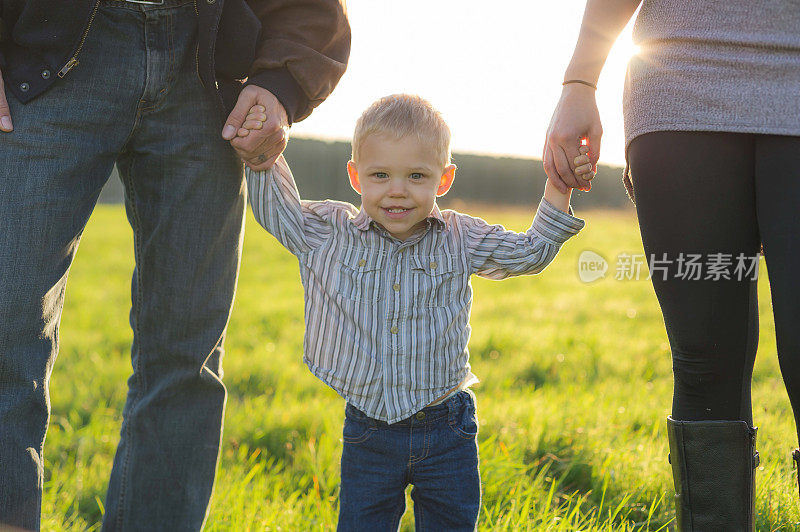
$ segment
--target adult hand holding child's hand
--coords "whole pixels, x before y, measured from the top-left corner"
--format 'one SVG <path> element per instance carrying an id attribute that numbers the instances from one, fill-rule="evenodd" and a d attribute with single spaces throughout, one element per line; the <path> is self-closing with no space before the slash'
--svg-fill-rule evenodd
<path id="1" fill-rule="evenodd" d="M 288 119 L 285 109 L 273 94 L 267 90 L 254 85 L 249 85 L 243 89 L 233 110 L 230 114 L 222 133 L 223 138 L 230 140 L 231 144 L 247 166 L 254 170 L 265 170 L 271 168 L 277 158 L 284 150 L 288 142 Z"/>
<path id="2" fill-rule="evenodd" d="M 7 132 L 13 131 L 13 127 L 10 114 L 10 110 L 7 102 L 3 79 L 2 76 L 2 72 L 0 72 L 0 130 Z"/>
<path id="3" fill-rule="evenodd" d="M 599 156 L 602 128 L 593 89 L 581 84 L 566 84 L 548 128 L 542 157 L 544 169 L 550 181 L 564 194 L 569 187 L 587 190 L 591 188 L 590 180 L 594 175 Z M 587 156 L 592 172 L 586 173 L 581 177 L 581 172 L 576 172 L 575 160 L 583 154 L 580 149 L 580 143 L 583 138 L 587 139 L 589 149 Z"/>

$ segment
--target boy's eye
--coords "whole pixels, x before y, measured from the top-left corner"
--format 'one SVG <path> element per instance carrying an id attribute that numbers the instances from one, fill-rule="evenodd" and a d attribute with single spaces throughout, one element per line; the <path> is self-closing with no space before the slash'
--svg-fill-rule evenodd
<path id="1" fill-rule="evenodd" d="M 409 177 L 413 180 L 419 180 L 423 178 L 425 176 L 421 173 L 412 173 Z"/>
<path id="2" fill-rule="evenodd" d="M 374 175 L 376 178 L 383 179 L 388 177 L 388 175 L 384 172 L 378 172 L 374 173 Z"/>

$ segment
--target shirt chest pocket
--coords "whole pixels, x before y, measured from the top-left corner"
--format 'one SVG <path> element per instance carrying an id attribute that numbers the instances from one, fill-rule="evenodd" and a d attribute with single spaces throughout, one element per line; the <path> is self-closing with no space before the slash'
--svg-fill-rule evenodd
<path id="1" fill-rule="evenodd" d="M 441 307 L 448 306 L 456 295 L 458 290 L 459 270 L 451 261 L 443 257 L 431 256 L 410 256 L 410 265 L 412 288 L 417 304 L 427 307 Z"/>
<path id="2" fill-rule="evenodd" d="M 337 290 L 340 295 L 347 299 L 358 302 L 376 302 L 382 300 L 382 290 L 381 285 L 384 263 L 383 256 L 378 254 L 365 252 L 352 253 L 348 259 L 337 261 L 339 271 L 337 283 Z"/>

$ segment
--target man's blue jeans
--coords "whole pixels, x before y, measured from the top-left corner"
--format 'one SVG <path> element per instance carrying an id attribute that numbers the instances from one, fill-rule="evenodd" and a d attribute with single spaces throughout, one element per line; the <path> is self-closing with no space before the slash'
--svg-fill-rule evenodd
<path id="1" fill-rule="evenodd" d="M 341 467 L 340 508 L 338 532 L 396 531 L 405 510 L 405 487 L 413 483 L 411 496 L 414 501 L 415 528 L 419 531 L 442 532 L 465 532 L 475 530 L 480 507 L 480 480 L 478 467 L 477 424 L 474 396 L 468 391 L 460 391 L 442 404 L 425 408 L 411 417 L 391 425 L 371 418 L 348 403 L 345 413 Z"/>
<path id="2" fill-rule="evenodd" d="M 58 348 L 58 330 L 68 273 L 84 228 L 115 162 L 125 186 L 127 215 L 134 234 L 135 269 L 133 273 L 130 321 L 133 330 L 132 367 L 121 431 L 106 501 L 103 530 L 199 530 L 203 525 L 215 475 L 226 394 L 222 381 L 222 346 L 238 274 L 245 202 L 241 163 L 229 144 L 221 138 L 222 116 L 196 74 L 197 23 L 193 0 L 168 0 L 162 7 L 103 0 L 79 55 L 80 63 L 45 94 L 24 106 L 8 92 L 14 132 L 0 134 L 0 522 L 35 529 L 39 527 L 43 476 L 43 447 L 49 416 L 48 382 Z"/>

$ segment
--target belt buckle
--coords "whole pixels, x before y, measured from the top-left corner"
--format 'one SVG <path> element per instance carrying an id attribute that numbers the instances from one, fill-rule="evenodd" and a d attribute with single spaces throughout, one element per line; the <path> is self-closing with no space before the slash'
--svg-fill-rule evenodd
<path id="1" fill-rule="evenodd" d="M 147 5 L 163 5 L 165 1 L 166 0 L 149 1 L 151 0 L 123 0 L 130 3 L 144 4 Z"/>

